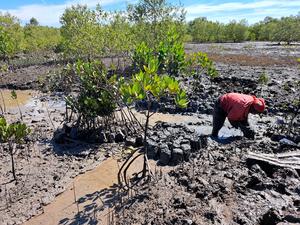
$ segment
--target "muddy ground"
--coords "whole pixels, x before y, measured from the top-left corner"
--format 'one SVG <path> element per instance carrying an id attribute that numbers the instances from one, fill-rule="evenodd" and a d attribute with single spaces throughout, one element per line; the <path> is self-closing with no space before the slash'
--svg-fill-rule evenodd
<path id="1" fill-rule="evenodd" d="M 247 158 L 248 151 L 259 153 L 271 153 L 282 151 L 279 143 L 273 142 L 262 136 L 254 141 L 245 139 L 235 140 L 231 143 L 221 144 L 209 138 L 207 146 L 191 154 L 189 161 L 181 164 L 168 174 L 158 178 L 145 186 L 139 187 L 141 191 L 133 198 L 117 210 L 118 224 L 179 224 L 250 224 L 299 224 L 300 220 L 299 170 L 280 167 L 257 161 L 252 161 Z M 299 147 L 288 147 L 283 150 L 284 152 L 299 151 Z"/>
<path id="2" fill-rule="evenodd" d="M 186 135 L 183 144 L 179 143 L 178 149 L 190 151 L 184 162 L 174 167 L 173 172 L 156 177 L 156 181 L 140 188 L 136 195 L 123 204 L 118 206 L 114 215 L 118 220 L 117 224 L 261 224 L 300 223 L 300 212 L 299 171 L 247 160 L 247 151 L 262 153 L 293 152 L 299 150 L 299 133 L 291 138 L 297 146 L 287 146 L 280 144 L 273 134 L 283 134 L 274 123 L 279 119 L 283 119 L 287 112 L 294 111 L 283 107 L 284 101 L 298 97 L 294 82 L 300 80 L 300 71 L 295 59 L 300 56 L 300 46 L 275 46 L 268 43 L 245 43 L 241 44 L 214 44 L 186 45 L 187 51 L 206 51 L 215 62 L 221 77 L 212 83 L 205 77 L 198 87 L 192 89 L 192 79 L 182 78 L 189 92 L 190 104 L 187 110 L 181 111 L 171 106 L 168 101 L 158 110 L 167 113 L 155 119 L 170 121 L 169 130 L 178 129 L 172 125 L 175 121 L 184 123 L 193 135 L 209 135 L 211 127 L 211 119 L 209 115 L 212 111 L 214 101 L 220 94 L 230 91 L 236 91 L 257 94 L 266 98 L 270 113 L 262 120 L 258 117 L 252 117 L 252 124 L 257 131 L 257 135 L 254 141 L 242 138 L 226 139 L 227 136 L 242 134 L 237 130 L 232 129 L 228 123 L 221 133 L 221 141 L 207 139 L 207 146 L 192 151 L 186 145 L 191 145 Z M 24 147 L 16 156 L 18 183 L 11 182 L 10 161 L 6 152 L 1 152 L 0 185 L 0 224 L 19 224 L 33 216 L 43 212 L 43 207 L 52 202 L 54 198 L 71 184 L 74 177 L 96 167 L 106 158 L 114 154 L 121 154 L 124 143 L 107 143 L 100 146 L 86 143 L 70 142 L 59 145 L 52 141 L 53 134 L 61 125 L 65 111 L 63 96 L 56 94 L 36 94 L 22 109 L 24 120 L 33 130 L 28 148 Z M 45 76 L 55 73 L 56 67 L 51 63 L 17 68 L 11 72 L 1 74 L 1 88 L 38 89 Z M 174 148 L 176 138 L 161 133 L 167 128 L 157 126 L 157 131 L 150 136 L 152 142 L 163 140 L 162 135 L 169 140 Z M 268 86 L 260 86 L 257 81 L 261 73 L 266 73 L 270 79 Z M 19 117 L 17 109 L 13 108 L 8 116 L 12 122 Z M 162 154 L 158 150 L 153 157 L 160 164 Z M 76 217 L 64 221 L 64 225 L 76 222 Z M 175 165 L 171 151 L 168 163 Z M 96 220 L 87 220 L 85 224 L 91 224 Z M 299 119 L 294 125 L 299 127 Z M 179 116 L 172 120 L 173 115 Z M 179 130 L 186 129 L 179 126 Z"/>
<path id="3" fill-rule="evenodd" d="M 138 189 L 144 190 L 124 205 L 117 209 L 118 220 L 117 224 L 184 224 L 188 225 L 209 224 L 300 224 L 300 193 L 299 166 L 295 168 L 287 168 L 252 159 L 247 153 L 254 152 L 258 154 L 291 153 L 296 153 L 295 166 L 299 163 L 299 120 L 293 125 L 297 128 L 295 141 L 298 145 L 288 146 L 278 142 L 276 134 L 283 134 L 276 122 L 277 118 L 289 112 L 282 106 L 285 100 L 299 99 L 300 94 L 293 84 L 300 79 L 299 69 L 294 57 L 299 57 L 299 46 L 293 46 L 290 50 L 282 47 L 248 43 L 233 45 L 228 44 L 202 45 L 188 45 L 187 48 L 192 51 L 202 50 L 207 51 L 212 58 L 217 61 L 218 70 L 222 76 L 219 80 L 210 87 L 208 83 L 192 93 L 190 109 L 196 104 L 196 111 L 209 113 L 212 109 L 213 100 L 222 93 L 230 91 L 235 91 L 254 94 L 265 97 L 270 111 L 265 121 L 258 119 L 256 125 L 253 118 L 249 118 L 257 133 L 255 141 L 242 138 L 224 138 L 227 131 L 223 129 L 222 138 L 218 141 L 208 138 L 207 146 L 191 153 L 188 161 L 181 164 L 168 174 L 157 178 L 151 183 Z M 176 149 L 178 144 L 184 149 L 182 144 L 187 138 L 187 134 L 178 134 L 176 129 L 169 139 L 165 138 L 162 142 L 166 143 L 172 139 L 171 149 Z M 270 77 L 270 81 L 266 89 L 258 84 L 258 76 L 264 72 Z M 173 125 L 163 125 L 159 136 L 166 136 L 165 130 L 169 131 L 179 128 Z M 209 121 L 201 120 L 202 122 L 193 127 L 199 128 L 205 124 L 210 125 Z M 152 144 L 162 150 L 164 144 L 158 141 Z M 287 94 L 288 88 L 282 87 L 291 85 L 291 90 Z M 165 160 L 165 152 L 163 158 L 159 155 L 158 160 Z M 156 134 L 153 139 L 150 143 L 157 140 Z M 182 127 L 180 131 L 186 129 Z"/>

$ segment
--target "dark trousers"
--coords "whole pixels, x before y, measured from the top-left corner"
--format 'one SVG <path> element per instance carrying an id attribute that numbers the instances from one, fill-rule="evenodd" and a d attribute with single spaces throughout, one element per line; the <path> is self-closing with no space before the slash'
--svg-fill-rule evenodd
<path id="1" fill-rule="evenodd" d="M 213 136 L 217 137 L 218 135 L 219 130 L 223 127 L 225 120 L 227 116 L 227 114 L 222 108 L 220 102 L 220 98 L 218 98 L 218 99 L 215 103 L 213 113 L 213 125 L 212 136 Z"/>

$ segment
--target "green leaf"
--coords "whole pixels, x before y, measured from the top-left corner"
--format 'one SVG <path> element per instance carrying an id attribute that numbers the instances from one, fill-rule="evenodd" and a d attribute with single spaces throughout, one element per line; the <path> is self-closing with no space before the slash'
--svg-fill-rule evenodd
<path id="1" fill-rule="evenodd" d="M 17 99 L 17 95 L 15 90 L 12 90 L 11 93 L 11 98 L 13 99 Z"/>

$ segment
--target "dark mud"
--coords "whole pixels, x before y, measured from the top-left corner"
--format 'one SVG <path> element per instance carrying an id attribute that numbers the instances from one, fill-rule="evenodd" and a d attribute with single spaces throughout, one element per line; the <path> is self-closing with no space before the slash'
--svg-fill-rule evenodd
<path id="1" fill-rule="evenodd" d="M 165 127 L 158 125 L 152 130 L 149 142 L 152 141 L 153 157 L 160 164 L 176 165 L 173 172 L 157 178 L 148 185 L 140 187 L 138 194 L 118 209 L 118 224 L 260 224 L 298 223 L 300 215 L 299 171 L 247 160 L 247 152 L 268 153 L 299 151 L 299 117 L 292 125 L 298 129 L 289 140 L 295 141 L 296 147 L 279 143 L 286 136 L 280 126 L 292 109 L 282 107 L 283 103 L 291 101 L 297 94 L 294 83 L 300 79 L 298 64 L 293 61 L 295 57 L 300 57 L 299 46 L 293 46 L 289 49 L 283 46 L 274 46 L 258 43 L 250 43 L 251 46 L 237 44 L 209 45 L 199 45 L 199 49 L 216 55 L 216 66 L 221 76 L 212 82 L 204 76 L 199 85 L 193 88 L 191 78 L 182 78 L 189 94 L 190 102 L 188 109 L 184 111 L 173 107 L 167 98 L 159 112 L 192 115 L 191 121 L 197 118 L 198 122 L 185 122 L 185 126 L 170 124 Z M 48 204 L 71 183 L 75 176 L 95 167 L 107 157 L 118 153 L 121 148 L 119 144 L 105 143 L 101 146 L 82 142 L 68 142 L 58 145 L 52 142 L 53 134 L 60 126 L 63 120 L 65 107 L 62 100 L 63 96 L 55 94 L 51 96 L 40 96 L 23 108 L 24 122 L 30 125 L 33 132 L 31 139 L 32 143 L 28 149 L 25 145 L 16 157 L 18 183 L 11 182 L 10 161 L 6 152 L 0 152 L 0 182 L 0 224 L 19 224 L 33 216 L 42 213 L 44 205 Z M 227 124 L 220 132 L 221 139 L 217 142 L 206 137 L 211 132 L 211 117 L 206 115 L 212 112 L 214 102 L 219 95 L 231 91 L 242 92 L 265 97 L 268 105 L 270 114 L 262 119 L 250 116 L 250 122 L 258 132 L 254 141 L 243 138 L 238 130 L 234 130 Z M 41 87 L 39 82 L 58 68 L 52 64 L 41 64 L 17 68 L 11 72 L 1 74 L 1 88 L 34 89 Z M 258 78 L 262 73 L 266 73 L 270 79 L 267 86 L 259 85 Z M 9 119 L 14 122 L 19 116 L 17 110 L 9 112 Z M 160 144 L 167 144 L 162 158 Z M 124 143 L 130 144 L 130 139 L 125 138 Z M 168 127 L 171 131 L 169 135 L 165 133 Z M 203 135 L 208 142 L 201 142 Z M 240 64 L 241 54 L 244 60 Z"/>
<path id="2" fill-rule="evenodd" d="M 257 133 L 255 140 L 246 139 L 237 133 L 233 136 L 232 129 L 228 126 L 222 129 L 220 140 L 207 139 L 207 146 L 199 149 L 195 152 L 191 151 L 190 128 L 198 128 L 199 137 L 203 136 L 201 127 L 211 126 L 210 122 L 204 120 L 198 124 L 191 123 L 187 128 L 176 125 L 160 125 L 149 141 L 150 147 L 159 161 L 168 159 L 171 164 L 175 161 L 177 165 L 172 172 L 161 177 L 157 175 L 150 184 L 139 186 L 141 192 L 117 209 L 118 220 L 117 224 L 166 224 L 170 225 L 225 224 L 259 224 L 263 225 L 288 224 L 300 224 L 300 218 L 300 187 L 299 170 L 282 166 L 278 166 L 261 161 L 248 158 L 248 152 L 275 154 L 279 152 L 299 152 L 299 133 L 300 122 L 299 116 L 289 128 L 295 128 L 294 136 L 287 138 L 295 142 L 283 142 L 286 130 L 281 129 L 281 121 L 296 108 L 283 106 L 300 97 L 295 84 L 300 81 L 299 66 L 293 61 L 299 55 L 299 46 L 292 46 L 290 50 L 284 49 L 279 54 L 278 46 L 256 46 L 235 45 L 219 44 L 216 48 L 212 45 L 190 45 L 194 52 L 200 49 L 214 54 L 218 52 L 217 68 L 221 76 L 211 83 L 205 76 L 198 86 L 192 89 L 192 80 L 184 79 L 185 87 L 189 87 L 190 104 L 186 112 L 172 107 L 167 98 L 162 108 L 157 106 L 158 110 L 174 113 L 190 113 L 195 112 L 208 114 L 212 112 L 215 99 L 223 93 L 234 91 L 257 95 L 266 98 L 269 113 L 264 120 L 250 117 L 250 121 Z M 262 73 L 266 73 L 270 79 L 267 87 L 258 83 L 258 78 Z M 300 161 L 300 156 L 293 158 L 296 166 Z M 174 151 L 178 147 L 182 152 L 176 150 L 174 159 Z M 185 154 L 190 154 L 187 161 Z M 227 56 L 226 52 L 235 56 Z M 183 146 L 185 141 L 189 146 Z M 177 159 L 182 159 L 180 164 Z"/>
<path id="3" fill-rule="evenodd" d="M 12 181 L 10 158 L 7 152 L 7 146 L 1 146 L 0 151 L 0 224 L 20 224 L 35 215 L 43 213 L 43 207 L 53 201 L 55 197 L 65 190 L 76 176 L 94 168 L 109 156 L 117 154 L 120 148 L 118 144 L 110 143 L 106 143 L 100 146 L 83 142 L 74 142 L 70 141 L 63 144 L 57 144 L 52 140 L 54 132 L 60 127 L 63 120 L 65 107 L 61 97 L 57 95 L 51 97 L 35 93 L 36 97 L 33 97 L 28 103 L 21 107 L 24 122 L 29 126 L 32 131 L 27 144 L 22 144 L 15 155 L 15 159 L 17 182 Z M 17 108 L 8 108 L 7 117 L 10 121 L 18 121 L 20 116 Z"/>
<path id="4" fill-rule="evenodd" d="M 259 153 L 272 153 L 280 150 L 280 144 L 264 138 L 259 138 L 254 141 L 243 138 L 235 140 L 228 144 L 221 144 L 208 138 L 207 147 L 199 149 L 196 153 L 192 153 L 189 161 L 181 164 L 168 174 L 158 178 L 145 186 L 139 187 L 143 191 L 130 200 L 130 208 L 122 207 L 118 209 L 118 224 L 168 224 L 172 225 L 193 224 L 266 224 L 270 225 L 282 223 L 289 224 L 300 223 L 300 217 L 299 170 L 273 166 L 262 162 L 247 160 L 247 152 L 251 151 Z M 294 151 L 298 148 L 289 147 L 284 151 Z"/>

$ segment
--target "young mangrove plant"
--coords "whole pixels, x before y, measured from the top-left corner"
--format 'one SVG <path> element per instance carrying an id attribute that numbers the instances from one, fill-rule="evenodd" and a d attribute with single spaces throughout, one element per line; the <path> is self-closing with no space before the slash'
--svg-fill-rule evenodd
<path id="1" fill-rule="evenodd" d="M 114 111 L 116 107 L 115 98 L 113 91 L 112 93 L 113 88 L 111 86 L 107 77 L 107 72 L 104 66 L 101 62 L 96 61 L 92 62 L 85 62 L 79 61 L 70 68 L 70 72 L 74 73 L 79 79 L 79 94 L 74 96 L 69 95 L 66 99 L 66 104 L 71 110 L 70 117 L 75 114 L 77 115 L 76 123 L 76 127 L 81 127 L 82 129 L 91 130 L 95 129 L 97 125 L 96 117 L 109 117 Z M 73 119 L 68 117 L 68 122 Z"/>
<path id="2" fill-rule="evenodd" d="M 193 86 L 195 90 L 201 82 L 203 74 L 206 74 L 210 79 L 211 83 L 211 85 L 213 80 L 219 76 L 218 72 L 216 69 L 212 60 L 208 58 L 207 54 L 202 52 L 199 52 L 191 54 L 187 57 L 186 63 L 187 65 L 186 68 L 186 72 L 187 74 L 192 76 L 194 79 Z"/>
<path id="3" fill-rule="evenodd" d="M 145 177 L 148 171 L 151 176 L 151 170 L 148 163 L 147 153 L 148 153 L 147 141 L 149 126 L 149 120 L 151 116 L 156 113 L 151 111 L 151 106 L 154 100 L 159 102 L 161 97 L 170 96 L 174 96 L 174 101 L 177 106 L 184 108 L 187 106 L 188 102 L 186 94 L 184 90 L 180 88 L 179 83 L 176 79 L 167 75 L 158 75 L 159 63 L 157 58 L 152 58 L 149 62 L 147 66 L 143 67 L 145 68 L 138 73 L 132 76 L 130 80 L 126 81 L 122 80 L 120 86 L 120 93 L 125 103 L 130 104 L 136 101 L 146 100 L 147 105 L 147 109 L 145 113 L 144 135 L 143 142 L 143 153 L 133 158 L 135 152 L 133 152 L 125 162 L 121 168 L 118 177 L 121 184 L 122 180 L 122 176 L 121 172 L 123 168 L 124 171 L 123 179 L 125 182 L 127 188 L 129 188 L 129 185 L 126 179 L 126 172 L 131 163 L 138 157 L 142 155 L 144 156 L 144 163 L 143 170 L 138 174 L 142 174 L 138 181 Z M 127 163 L 127 166 L 124 170 L 124 168 Z"/>
<path id="4" fill-rule="evenodd" d="M 8 150 L 11 160 L 12 172 L 13 176 L 13 180 L 17 180 L 15 169 L 15 163 L 14 156 L 17 150 L 17 145 L 22 144 L 30 132 L 30 130 L 26 125 L 26 124 L 18 122 L 14 123 L 8 124 L 5 118 L 4 117 L 0 117 L 0 141 L 1 145 L 5 151 L 5 147 L 4 143 L 8 143 Z"/>
<path id="5" fill-rule="evenodd" d="M 160 66 L 159 67 L 159 71 L 162 73 L 166 73 L 169 75 L 174 75 L 176 76 L 180 74 L 185 68 L 185 55 L 184 46 L 182 42 L 180 41 L 179 34 L 174 31 L 175 30 L 170 30 L 168 33 L 167 38 L 163 41 L 160 42 L 158 48 L 158 53 L 157 53 Z"/>
<path id="6" fill-rule="evenodd" d="M 141 42 L 141 43 L 137 45 L 133 52 L 132 59 L 134 70 L 139 71 L 139 70 L 143 70 L 144 68 L 143 66 L 148 64 L 148 63 L 153 56 L 154 53 L 152 49 L 147 46 L 145 42 Z"/>
<path id="7" fill-rule="evenodd" d="M 15 90 L 12 90 L 11 93 L 11 98 L 15 100 L 17 104 L 17 105 L 20 115 L 21 120 L 23 120 L 23 116 L 19 103 L 17 94 Z"/>
<path id="8" fill-rule="evenodd" d="M 264 73 L 261 73 L 258 79 L 258 82 L 261 86 L 261 91 L 260 96 L 265 96 L 263 95 L 264 89 L 267 85 L 269 81 L 269 77 L 266 72 L 262 72 Z"/>
<path id="9" fill-rule="evenodd" d="M 167 35 L 166 39 L 158 43 L 154 48 L 149 48 L 144 41 L 138 45 L 137 45 L 133 53 L 132 59 L 134 68 L 139 71 L 140 70 L 144 72 L 144 65 L 148 65 L 148 64 L 152 58 L 157 58 L 159 65 L 157 73 L 160 74 L 166 74 L 170 75 L 175 76 L 179 75 L 185 68 L 185 55 L 183 43 L 179 40 L 179 36 L 174 30 L 170 30 Z"/>

